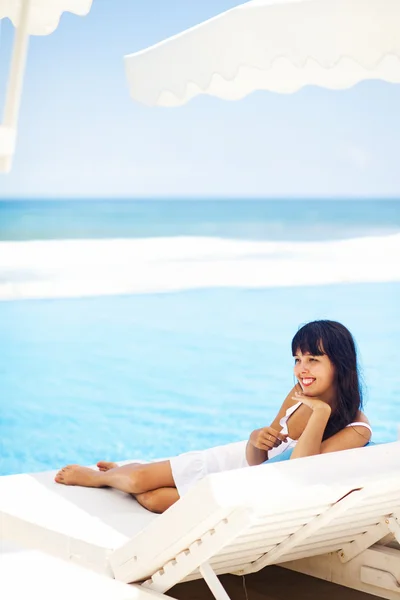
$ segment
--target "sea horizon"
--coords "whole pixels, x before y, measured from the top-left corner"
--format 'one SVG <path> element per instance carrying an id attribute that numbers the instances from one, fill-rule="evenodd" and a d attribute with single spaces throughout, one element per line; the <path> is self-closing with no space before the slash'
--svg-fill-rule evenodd
<path id="1" fill-rule="evenodd" d="M 241 194 L 237 196 L 231 193 L 226 195 L 195 195 L 183 194 L 163 195 L 142 195 L 138 196 L 126 195 L 122 195 L 116 196 L 109 194 L 102 196 L 98 194 L 81 196 L 59 195 L 15 196 L 0 196 L 0 202 L 27 201 L 65 201 L 72 202 L 76 201 L 80 202 L 85 201 L 133 201 L 199 201 L 207 202 L 222 201 L 322 201 L 336 201 L 340 202 L 351 201 L 400 201 L 400 195 L 354 195 L 350 194 L 346 195 L 294 195 L 276 195 L 272 196 L 260 195 L 247 195 Z"/>

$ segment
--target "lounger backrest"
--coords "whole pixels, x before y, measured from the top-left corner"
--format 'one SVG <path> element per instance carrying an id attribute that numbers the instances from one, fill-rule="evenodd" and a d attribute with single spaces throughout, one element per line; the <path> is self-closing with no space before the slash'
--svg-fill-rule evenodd
<path id="1" fill-rule="evenodd" d="M 198 567 L 207 561 L 217 573 L 249 573 L 268 565 L 337 550 L 356 540 L 359 536 L 377 526 L 385 528 L 384 519 L 393 514 L 400 515 L 400 442 L 325 455 L 273 465 L 267 465 L 212 475 L 203 480 L 175 505 L 130 541 L 111 555 L 110 562 L 116 578 L 127 582 L 149 580 L 149 586 L 163 592 L 179 581 L 198 577 Z M 380 530 L 376 529 L 375 534 L 379 537 Z"/>

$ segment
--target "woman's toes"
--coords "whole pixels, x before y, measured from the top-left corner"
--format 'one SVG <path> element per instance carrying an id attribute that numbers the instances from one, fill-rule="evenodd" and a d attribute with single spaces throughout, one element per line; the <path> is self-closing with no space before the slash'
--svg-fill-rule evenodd
<path id="1" fill-rule="evenodd" d="M 97 464 L 98 469 L 101 471 L 107 471 L 118 466 L 117 463 L 105 461 L 99 461 Z"/>
<path id="2" fill-rule="evenodd" d="M 69 484 L 69 478 L 76 468 L 80 469 L 78 465 L 67 465 L 67 466 L 63 468 L 57 473 L 55 477 L 55 481 L 58 483 Z"/>

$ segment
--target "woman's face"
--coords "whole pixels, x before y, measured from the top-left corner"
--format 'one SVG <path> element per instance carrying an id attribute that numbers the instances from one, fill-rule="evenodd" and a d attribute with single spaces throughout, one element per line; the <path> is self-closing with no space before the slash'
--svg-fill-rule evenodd
<path id="1" fill-rule="evenodd" d="M 334 397 L 335 389 L 334 383 L 335 377 L 335 370 L 334 366 L 327 355 L 312 355 L 308 353 L 303 354 L 298 350 L 295 357 L 294 373 L 303 391 L 304 395 L 315 397 L 328 402 Z"/>

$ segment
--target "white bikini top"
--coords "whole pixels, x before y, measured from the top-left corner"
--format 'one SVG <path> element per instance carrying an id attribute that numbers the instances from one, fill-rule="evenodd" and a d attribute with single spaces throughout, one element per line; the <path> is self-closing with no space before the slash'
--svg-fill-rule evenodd
<path id="1" fill-rule="evenodd" d="M 281 454 L 290 448 L 294 448 L 298 440 L 294 440 L 288 437 L 286 441 L 281 443 L 278 447 L 268 451 L 268 457 L 269 459 Z M 288 418 L 298 409 L 302 403 L 301 401 L 288 408 L 284 416 L 280 419 L 279 423 L 282 428 L 281 433 L 288 436 Z M 372 435 L 372 430 L 371 426 L 367 423 L 363 422 L 353 422 L 345 427 L 362 426 L 368 428 Z"/>

